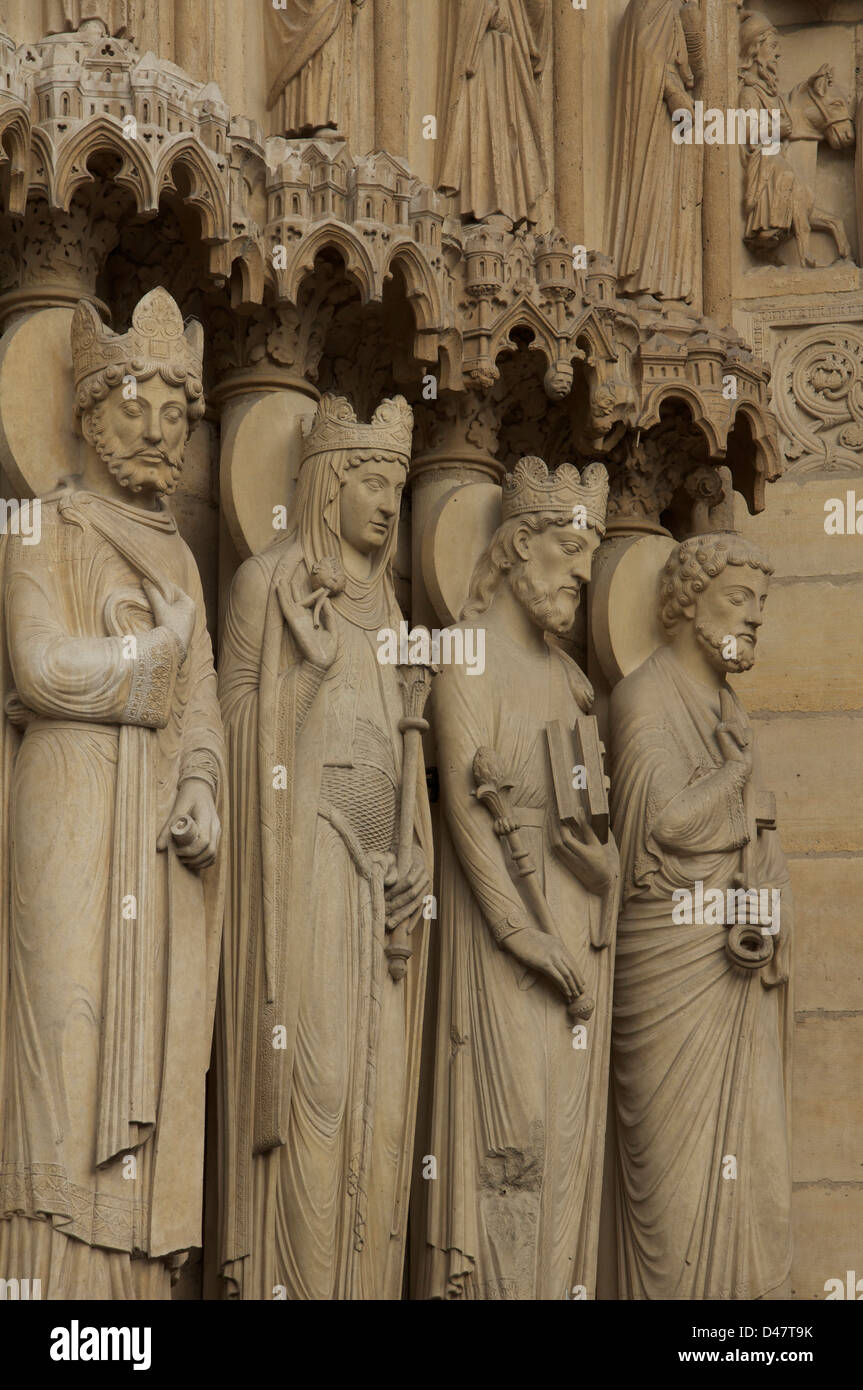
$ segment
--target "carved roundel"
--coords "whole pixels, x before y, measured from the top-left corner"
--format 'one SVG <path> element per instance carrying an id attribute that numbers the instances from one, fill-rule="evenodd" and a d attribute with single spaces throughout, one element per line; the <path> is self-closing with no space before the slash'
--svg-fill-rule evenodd
<path id="1" fill-rule="evenodd" d="M 820 470 L 855 472 L 863 467 L 863 327 L 843 326 L 839 328 L 816 328 L 787 339 L 779 353 L 774 378 L 774 407 L 783 433 L 782 446 L 787 470 L 805 472 Z"/>

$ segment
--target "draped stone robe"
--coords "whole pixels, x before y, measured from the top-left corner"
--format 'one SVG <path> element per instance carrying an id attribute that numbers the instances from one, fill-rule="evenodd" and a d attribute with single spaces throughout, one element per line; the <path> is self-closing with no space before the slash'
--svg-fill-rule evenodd
<path id="1" fill-rule="evenodd" d="M 402 696 L 396 669 L 377 662 L 377 632 L 382 624 L 398 630 L 400 616 L 388 582 L 381 589 L 387 608 L 365 626 L 350 620 L 333 600 L 339 653 L 327 672 L 304 659 L 283 616 L 281 594 L 298 600 L 313 587 L 300 542 L 288 540 L 245 562 L 234 581 L 220 659 L 220 692 L 228 739 L 234 835 L 224 950 L 221 1090 L 223 1267 L 232 1294 L 248 1299 L 394 1299 L 401 1291 L 426 962 L 425 922 L 414 928 L 406 978 L 395 982 L 387 971 L 383 880 L 387 854 L 395 845 L 400 801 Z M 422 768 L 417 789 L 416 840 L 430 851 L 428 807 Z"/>
<path id="2" fill-rule="evenodd" d="M 773 962 L 762 971 L 740 969 L 726 955 L 727 926 L 674 923 L 672 893 L 702 880 L 705 889 L 732 887 L 748 833 L 743 798 L 727 771 L 713 731 L 720 719 L 718 693 L 687 677 L 669 649 L 661 648 L 616 687 L 611 699 L 612 815 L 621 855 L 622 904 L 617 943 L 613 1053 L 618 1139 L 618 1250 L 621 1299 L 747 1299 L 761 1296 L 783 1283 L 790 1265 L 790 1191 L 789 1120 L 791 1011 L 787 978 L 793 912 L 787 870 L 776 831 L 759 831 L 755 848 L 755 886 L 780 889 L 780 931 Z M 723 1176 L 724 1159 L 736 1158 L 736 1177 Z M 688 791 L 689 805 L 675 813 L 675 798 Z M 737 718 L 748 723 L 741 703 L 733 696 Z M 761 784 L 757 760 L 751 787 Z"/>
<path id="3" fill-rule="evenodd" d="M 811 208 L 815 198 L 798 177 L 787 160 L 783 151 L 767 153 L 763 145 L 741 145 L 741 159 L 743 167 L 743 200 L 746 217 L 744 240 L 755 249 L 774 246 L 791 235 L 796 208 L 800 201 Z M 786 103 L 778 92 L 771 92 L 753 72 L 742 85 L 739 94 L 739 105 L 745 111 L 768 112 L 772 131 L 773 112 L 780 113 L 779 132 L 781 140 L 787 142 L 792 132 L 792 121 Z"/>
<path id="4" fill-rule="evenodd" d="M 270 86 L 267 98 L 267 109 L 276 111 L 274 134 L 298 134 L 311 128 L 332 127 L 344 131 L 350 92 L 348 77 L 350 70 L 351 0 L 286 0 L 279 9 L 267 4 L 264 10 L 266 49 Z"/>
<path id="5" fill-rule="evenodd" d="M 463 667 L 449 666 L 436 678 L 432 698 L 443 807 L 439 920 L 441 958 L 431 1133 L 428 1154 L 436 1158 L 437 1178 L 422 1183 L 418 1297 L 498 1300 L 594 1297 L 608 1074 L 616 880 L 602 898 L 589 893 L 552 852 L 548 835 L 549 818 L 556 814 L 545 732 L 546 721 L 560 719 L 568 725 L 592 704 L 592 690 L 574 662 L 553 646 L 538 656 L 496 634 L 487 641 L 485 674 L 469 675 Z M 586 1026 L 586 1047 L 576 1047 L 564 997 L 546 977 L 525 967 L 497 944 L 516 926 L 538 926 L 523 897 L 511 858 L 494 832 L 492 817 L 473 795 L 472 759 L 480 746 L 494 748 L 513 787 L 510 798 L 560 935 L 580 966 L 597 1009 Z"/>
<path id="6" fill-rule="evenodd" d="M 461 215 L 478 220 L 499 212 L 517 222 L 529 216 L 537 199 L 548 186 L 538 79 L 550 45 L 550 7 L 539 0 L 449 0 L 446 15 L 446 46 L 441 67 L 442 86 L 439 109 L 444 113 L 435 183 L 446 192 L 460 192 Z"/>
<path id="7" fill-rule="evenodd" d="M 614 181 L 608 228 L 622 292 L 630 294 L 649 293 L 665 299 L 689 301 L 693 298 L 696 257 L 696 210 L 700 197 L 700 150 L 694 145 L 672 143 L 672 119 L 664 96 L 669 88 L 684 92 L 683 76 L 688 70 L 687 44 L 679 13 L 679 0 L 631 0 L 622 23 L 619 51 L 613 159 Z"/>
<path id="8" fill-rule="evenodd" d="M 214 1018 L 221 920 L 218 871 L 198 875 L 155 845 L 183 777 L 201 777 L 219 797 L 224 777 L 221 720 L 198 571 L 167 509 L 152 513 L 67 486 L 42 504 L 42 541 L 30 547 L 10 535 L 3 549 L 5 723 L 2 750 L 3 825 L 0 960 L 1 1071 L 0 1276 L 42 1278 L 44 1298 L 169 1297 L 168 1256 L 201 1243 L 205 1080 Z M 141 580 L 181 587 L 197 604 L 194 637 L 184 660 L 175 635 L 154 623 Z"/>

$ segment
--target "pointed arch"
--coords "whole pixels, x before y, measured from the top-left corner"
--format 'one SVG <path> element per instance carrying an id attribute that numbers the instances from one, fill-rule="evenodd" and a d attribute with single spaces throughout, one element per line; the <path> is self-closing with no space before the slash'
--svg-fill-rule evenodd
<path id="1" fill-rule="evenodd" d="M 88 168 L 89 161 L 98 153 L 110 152 L 120 157 L 121 165 L 111 180 L 132 192 L 138 212 L 156 213 L 158 205 L 154 176 L 148 155 L 137 142 L 124 137 L 122 127 L 116 119 L 103 114 L 91 119 L 64 139 L 57 156 L 52 182 L 50 197 L 53 206 L 68 212 L 76 192 L 95 178 Z"/>
<path id="2" fill-rule="evenodd" d="M 161 153 L 157 166 L 155 184 L 157 201 L 165 189 L 177 191 L 174 176 L 176 168 L 182 168 L 189 180 L 190 186 L 189 192 L 183 195 L 183 202 L 197 210 L 201 221 L 201 236 L 204 243 L 224 243 L 230 237 L 227 166 L 224 157 L 212 155 L 193 135 L 186 133 L 173 140 Z"/>

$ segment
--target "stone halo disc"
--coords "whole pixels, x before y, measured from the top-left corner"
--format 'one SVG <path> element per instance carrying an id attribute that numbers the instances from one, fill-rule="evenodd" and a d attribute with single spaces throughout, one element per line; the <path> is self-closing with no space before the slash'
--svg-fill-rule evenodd
<path id="1" fill-rule="evenodd" d="M 501 487 L 495 483 L 474 482 L 460 485 L 445 494 L 433 508 L 423 532 L 421 558 L 423 581 L 439 621 L 446 625 L 456 622 L 466 599 L 474 568 L 501 521 Z"/>
<path id="2" fill-rule="evenodd" d="M 0 462 L 14 491 L 20 498 L 43 495 L 53 490 L 62 477 L 80 472 L 82 441 L 77 432 L 74 413 L 74 386 L 71 363 L 70 334 L 73 309 L 59 307 L 41 310 L 16 324 L 4 335 L 0 351 Z"/>
<path id="3" fill-rule="evenodd" d="M 662 568 L 677 544 L 670 536 L 644 535 L 639 537 L 614 539 L 606 542 L 605 553 L 599 561 L 595 560 L 590 609 L 592 641 L 604 675 L 612 686 L 639 666 L 665 640 L 658 614 L 659 581 Z"/>

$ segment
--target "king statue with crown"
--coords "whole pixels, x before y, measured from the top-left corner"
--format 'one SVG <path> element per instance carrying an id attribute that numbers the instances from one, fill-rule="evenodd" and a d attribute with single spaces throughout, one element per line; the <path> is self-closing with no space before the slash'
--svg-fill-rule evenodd
<path id="1" fill-rule="evenodd" d="M 378 661 L 378 634 L 401 624 L 391 576 L 401 498 L 410 462 L 413 416 L 403 397 L 383 401 L 369 424 L 359 422 L 348 400 L 325 395 L 305 433 L 302 461 L 285 536 L 241 566 L 233 583 L 220 657 L 220 695 L 228 745 L 233 842 L 223 958 L 221 1185 L 223 1265 L 229 1296 L 262 1300 L 397 1299 L 401 1296 L 424 991 L 431 837 L 422 758 L 407 756 L 405 673 Z M 401 937 L 397 970 L 391 946 Z"/>
<path id="2" fill-rule="evenodd" d="M 11 534 L 2 543 L 2 741 L 0 745 L 2 896 L 0 903 L 0 1277 L 39 1280 L 45 1299 L 170 1298 L 172 1272 L 201 1237 L 205 1083 L 215 1009 L 221 918 L 218 852 L 225 751 L 199 572 L 169 510 L 190 432 L 202 415 L 202 329 L 193 321 L 186 329 L 175 301 L 159 287 L 140 300 L 125 336 L 105 328 L 91 303 L 79 302 L 71 324 L 76 410 L 83 436 L 83 469 L 41 500 L 41 542 L 29 548 Z"/>
<path id="3" fill-rule="evenodd" d="M 481 675 L 451 664 L 436 677 L 432 697 L 442 805 L 439 993 L 428 1153 L 437 1157 L 437 1180 L 423 1184 L 415 1295 L 435 1299 L 525 1300 L 594 1297 L 604 1142 L 618 870 L 615 845 L 581 800 L 587 762 L 579 763 L 574 731 L 590 732 L 593 690 L 577 665 L 556 641 L 569 635 L 605 524 L 609 482 L 603 464 L 561 465 L 552 473 L 538 457 L 523 458 L 504 481 L 501 523 L 475 567 L 460 627 L 485 630 L 486 665 Z M 597 738 L 593 779 L 604 783 Z"/>

